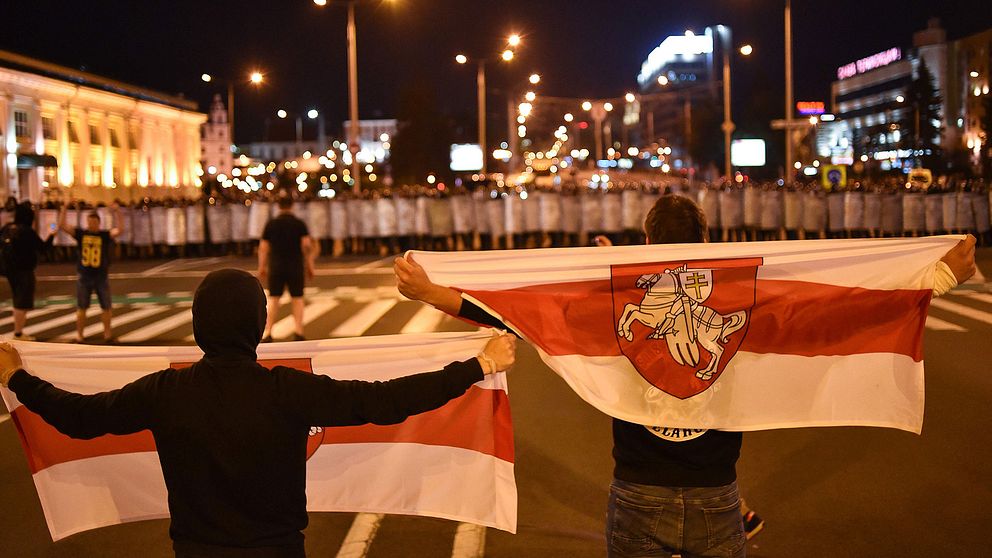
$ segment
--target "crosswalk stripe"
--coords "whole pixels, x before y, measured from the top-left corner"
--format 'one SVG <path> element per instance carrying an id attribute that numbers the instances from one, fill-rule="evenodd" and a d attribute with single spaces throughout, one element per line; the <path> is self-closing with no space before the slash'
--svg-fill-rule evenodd
<path id="1" fill-rule="evenodd" d="M 119 341 L 123 343 L 138 342 L 144 341 L 177 328 L 192 321 L 192 317 L 188 309 L 184 307 L 179 313 L 157 321 L 138 329 L 132 331 L 119 337 Z"/>
<path id="2" fill-rule="evenodd" d="M 383 519 L 383 514 L 363 513 L 358 513 L 355 518 L 337 554 L 337 558 L 364 558 L 367 554 L 372 541 Z"/>
<path id="3" fill-rule="evenodd" d="M 30 310 L 28 314 L 28 318 L 35 318 L 56 312 L 62 308 L 54 308 L 50 307 L 37 310 Z M 12 314 L 7 317 L 0 320 L 0 327 L 4 327 L 13 323 L 14 319 Z"/>
<path id="4" fill-rule="evenodd" d="M 4 415 L 0 415 L 0 423 L 2 423 L 10 419 L 11 418 L 9 414 L 2 414 Z"/>
<path id="5" fill-rule="evenodd" d="M 148 307 L 141 307 L 135 310 L 120 316 L 114 316 L 112 320 L 112 327 L 118 327 L 167 310 L 171 307 L 165 306 L 150 306 Z M 102 323 L 96 323 L 85 327 L 83 331 L 84 338 L 103 332 L 103 327 Z M 75 332 L 61 335 L 53 339 L 55 341 L 67 341 L 75 338 Z"/>
<path id="6" fill-rule="evenodd" d="M 484 555 L 485 545 L 486 527 L 484 526 L 467 523 L 460 523 L 457 527 L 451 556 L 454 558 L 480 558 Z"/>
<path id="7" fill-rule="evenodd" d="M 972 299 L 987 303 L 992 304 L 992 294 L 984 293 L 972 293 L 966 296 Z"/>
<path id="8" fill-rule="evenodd" d="M 958 303 L 943 299 L 935 299 L 931 301 L 931 306 L 954 313 L 975 320 L 987 323 L 992 324 L 992 313 L 987 312 L 972 308 L 963 304 Z"/>
<path id="9" fill-rule="evenodd" d="M 403 327 L 400 332 L 401 334 L 431 332 L 436 330 L 447 315 L 431 306 L 424 304 Z"/>
<path id="10" fill-rule="evenodd" d="M 360 336 L 393 307 L 397 304 L 398 300 L 377 300 L 372 302 L 350 317 L 331 332 L 331 337 L 343 337 Z"/>
<path id="11" fill-rule="evenodd" d="M 928 315 L 926 321 L 926 328 L 937 331 L 947 331 L 964 332 L 966 329 L 958 325 Z"/>
<path id="12" fill-rule="evenodd" d="M 319 301 L 308 304 L 304 307 L 303 323 L 304 327 L 333 309 L 338 306 L 338 301 L 333 300 Z M 279 339 L 287 337 L 294 333 L 295 327 L 295 323 L 291 312 L 290 315 L 278 321 L 274 324 L 270 333 L 273 338 Z"/>
<path id="13" fill-rule="evenodd" d="M 76 310 L 72 309 L 69 313 L 58 317 L 35 324 L 23 327 L 23 334 L 34 336 L 46 331 L 52 329 L 71 323 L 75 323 L 76 319 Z M 101 314 L 102 310 L 97 306 L 91 306 L 86 311 L 86 317 L 93 317 Z"/>

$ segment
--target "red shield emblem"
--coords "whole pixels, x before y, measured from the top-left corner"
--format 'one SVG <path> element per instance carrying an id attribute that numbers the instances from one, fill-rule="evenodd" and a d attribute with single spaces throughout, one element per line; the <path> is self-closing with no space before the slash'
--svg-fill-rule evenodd
<path id="1" fill-rule="evenodd" d="M 713 385 L 737 351 L 747 332 L 751 310 L 754 304 L 756 272 L 762 261 L 759 257 L 742 259 L 679 261 L 610 266 L 616 335 L 620 349 L 646 381 L 670 395 L 683 399 L 698 395 Z"/>
<path id="2" fill-rule="evenodd" d="M 311 358 L 300 358 L 298 359 L 271 359 L 259 360 L 257 363 L 270 370 L 276 366 L 283 366 L 295 369 L 304 372 L 313 374 Z M 324 436 L 324 427 L 316 426 L 310 429 L 307 446 L 307 459 L 313 456 L 323 442 Z M 171 363 L 170 367 L 177 370 L 190 367 L 193 363 L 191 362 L 179 362 L 177 363 Z"/>

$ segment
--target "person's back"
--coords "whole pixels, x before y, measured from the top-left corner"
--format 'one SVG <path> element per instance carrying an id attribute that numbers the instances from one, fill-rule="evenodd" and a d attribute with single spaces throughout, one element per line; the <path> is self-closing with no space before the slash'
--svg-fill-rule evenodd
<path id="1" fill-rule="evenodd" d="M 309 234 L 304 222 L 299 219 L 289 211 L 280 211 L 280 213 L 267 224 L 263 233 L 263 239 L 268 241 L 271 245 L 271 265 L 286 269 L 298 267 L 302 270 L 303 262 L 303 254 L 301 246 L 301 239 Z"/>

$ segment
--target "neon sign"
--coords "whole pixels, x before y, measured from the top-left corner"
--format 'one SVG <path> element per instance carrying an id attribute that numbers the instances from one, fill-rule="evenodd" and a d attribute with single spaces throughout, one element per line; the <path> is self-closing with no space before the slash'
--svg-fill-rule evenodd
<path id="1" fill-rule="evenodd" d="M 796 103 L 797 110 L 800 115 L 820 115 L 825 113 L 825 106 L 824 102 L 814 101 L 801 101 Z"/>
<path id="2" fill-rule="evenodd" d="M 895 47 L 887 50 L 845 65 L 838 68 L 837 75 L 839 80 L 841 80 L 882 67 L 902 59 L 902 52 L 900 48 Z"/>

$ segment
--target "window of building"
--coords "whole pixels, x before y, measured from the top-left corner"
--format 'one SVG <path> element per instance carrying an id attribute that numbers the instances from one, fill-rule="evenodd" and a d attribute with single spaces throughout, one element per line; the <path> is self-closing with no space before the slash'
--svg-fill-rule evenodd
<path id="1" fill-rule="evenodd" d="M 42 117 L 42 126 L 43 138 L 46 140 L 56 140 L 56 134 L 55 123 L 54 118 L 50 117 Z"/>
<path id="2" fill-rule="evenodd" d="M 136 134 L 134 128 L 128 128 L 128 141 L 130 149 L 138 149 L 139 146 L 136 140 Z"/>
<path id="3" fill-rule="evenodd" d="M 71 143 L 79 143 L 79 137 L 75 122 L 70 120 L 68 123 L 68 131 L 69 139 Z"/>
<path id="4" fill-rule="evenodd" d="M 99 131 L 96 125 L 91 124 L 89 125 L 90 141 L 90 145 L 99 145 L 101 144 Z"/>
<path id="5" fill-rule="evenodd" d="M 28 115 L 26 111 L 15 110 L 14 114 L 15 118 L 15 133 L 17 138 L 30 138 L 31 136 L 28 123 Z"/>
<path id="6" fill-rule="evenodd" d="M 102 166 L 98 163 L 91 163 L 90 169 L 89 180 L 89 185 L 100 185 L 102 182 Z"/>
<path id="7" fill-rule="evenodd" d="M 114 184 L 122 184 L 122 171 L 120 167 L 115 164 L 112 169 L 113 180 Z"/>
<path id="8" fill-rule="evenodd" d="M 118 135 L 116 129 L 110 129 L 110 142 L 112 147 L 119 148 L 121 147 Z"/>

